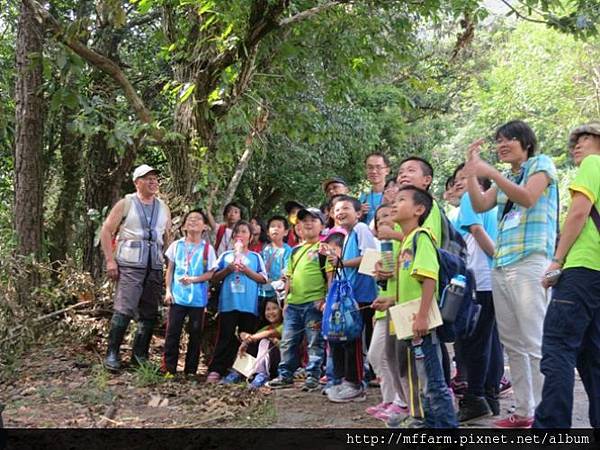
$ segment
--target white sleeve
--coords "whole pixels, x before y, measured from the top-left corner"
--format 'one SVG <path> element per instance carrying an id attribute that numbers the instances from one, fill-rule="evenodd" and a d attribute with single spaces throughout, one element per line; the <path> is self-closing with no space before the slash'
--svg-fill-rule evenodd
<path id="1" fill-rule="evenodd" d="M 258 272 L 259 274 L 264 276 L 266 280 L 267 278 L 268 280 L 268 276 L 264 260 L 260 254 L 256 252 L 253 252 L 257 255 L 258 259 L 258 263 L 259 268 Z"/>
<path id="2" fill-rule="evenodd" d="M 176 248 L 179 241 L 179 240 L 172 242 L 165 253 L 165 255 L 169 260 L 174 262 L 176 258 Z"/>
<path id="3" fill-rule="evenodd" d="M 377 244 L 373 235 L 371 231 L 367 225 L 359 222 L 355 227 L 356 234 L 357 232 L 358 245 L 361 255 L 365 253 L 366 249 L 377 249 Z"/>
<path id="4" fill-rule="evenodd" d="M 206 245 L 209 245 L 209 248 L 207 258 L 207 264 L 208 270 L 213 270 L 214 267 L 216 263 L 216 254 L 214 249 L 213 246 L 206 242 Z"/>
<path id="5" fill-rule="evenodd" d="M 226 252 L 222 254 L 213 262 L 212 266 L 210 263 L 208 264 L 209 270 L 214 270 L 218 271 L 223 269 L 225 267 L 219 267 L 224 264 L 224 259 L 227 252 Z"/>

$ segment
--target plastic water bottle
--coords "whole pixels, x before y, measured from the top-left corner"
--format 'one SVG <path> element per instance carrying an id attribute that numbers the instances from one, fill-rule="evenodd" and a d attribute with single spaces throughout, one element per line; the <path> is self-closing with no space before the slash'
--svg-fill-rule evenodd
<path id="1" fill-rule="evenodd" d="M 381 250 L 381 263 L 383 271 L 391 272 L 394 270 L 393 257 L 393 244 L 391 240 L 382 240 L 380 244 Z M 387 280 L 380 280 L 376 283 L 383 289 L 387 289 Z"/>
<path id="2" fill-rule="evenodd" d="M 415 359 L 423 359 L 424 357 L 424 353 L 422 348 L 423 340 L 422 338 L 414 338 L 411 343 L 413 352 Z"/>
<path id="3" fill-rule="evenodd" d="M 455 275 L 451 280 L 444 292 L 442 305 L 441 306 L 441 314 L 444 322 L 450 323 L 454 323 L 458 312 L 463 303 L 467 280 L 464 275 Z"/>
<path id="4" fill-rule="evenodd" d="M 239 239 L 237 239 L 234 244 L 234 263 L 237 264 L 242 264 L 243 262 L 243 246 L 244 248 L 242 241 Z"/>

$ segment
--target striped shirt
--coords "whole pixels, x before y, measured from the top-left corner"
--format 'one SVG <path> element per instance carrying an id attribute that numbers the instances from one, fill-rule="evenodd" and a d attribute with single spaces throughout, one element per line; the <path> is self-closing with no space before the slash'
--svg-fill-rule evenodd
<path id="1" fill-rule="evenodd" d="M 536 253 L 543 253 L 550 259 L 554 252 L 556 238 L 558 205 L 557 176 L 556 169 L 551 159 L 544 154 L 529 158 L 523 165 L 519 174 L 506 174 L 507 178 L 516 183 L 522 178 L 518 185 L 525 186 L 532 175 L 541 172 L 545 172 L 550 181 L 548 186 L 544 191 L 534 206 L 527 208 L 518 204 L 514 203 L 509 213 L 503 218 L 503 212 L 508 199 L 507 195 L 495 185 L 497 192 L 498 220 L 498 232 L 493 267 L 503 267 L 521 260 L 531 254 Z M 512 215 L 513 219 L 508 218 Z"/>

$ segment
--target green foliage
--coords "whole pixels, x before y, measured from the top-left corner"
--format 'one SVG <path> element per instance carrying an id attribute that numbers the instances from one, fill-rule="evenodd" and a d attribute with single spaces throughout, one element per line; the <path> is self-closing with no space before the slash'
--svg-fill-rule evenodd
<path id="1" fill-rule="evenodd" d="M 163 383 L 165 379 L 161 374 L 158 367 L 150 362 L 143 362 L 135 367 L 134 374 L 134 382 L 137 387 L 141 387 L 154 386 Z"/>

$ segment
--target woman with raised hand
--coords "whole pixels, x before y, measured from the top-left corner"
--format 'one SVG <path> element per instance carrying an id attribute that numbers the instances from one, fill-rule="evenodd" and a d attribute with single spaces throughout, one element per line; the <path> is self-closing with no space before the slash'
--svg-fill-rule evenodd
<path id="1" fill-rule="evenodd" d="M 501 340 L 508 355 L 515 396 L 516 408 L 515 413 L 493 423 L 498 428 L 527 428 L 532 425 L 535 408 L 541 399 L 543 376 L 540 371 L 542 330 L 547 304 L 546 290 L 539 283 L 554 253 L 557 233 L 558 201 L 557 178 L 556 169 L 551 159 L 543 154 L 536 155 L 537 139 L 532 129 L 524 121 L 516 120 L 502 125 L 495 133 L 496 148 L 500 161 L 510 165 L 510 170 L 504 174 L 480 158 L 479 154 L 483 139 L 477 140 L 469 146 L 467 163 L 464 170 L 468 176 L 468 190 L 475 212 L 484 212 L 498 205 L 498 233 L 492 273 L 492 286 L 497 323 Z M 476 177 L 486 177 L 492 180 L 493 186 L 485 192 L 481 191 Z"/>

